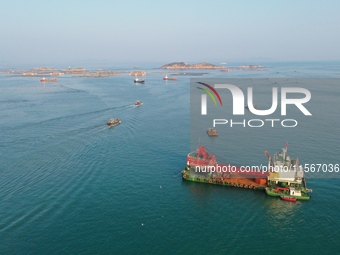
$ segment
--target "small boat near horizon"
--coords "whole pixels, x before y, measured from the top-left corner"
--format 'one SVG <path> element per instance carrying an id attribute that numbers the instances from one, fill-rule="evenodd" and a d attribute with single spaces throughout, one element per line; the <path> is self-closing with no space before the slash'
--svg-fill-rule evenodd
<path id="1" fill-rule="evenodd" d="M 139 83 L 144 84 L 145 82 L 145 80 L 140 80 L 137 78 L 135 78 L 134 81 L 134 83 Z"/>
<path id="2" fill-rule="evenodd" d="M 40 80 L 40 82 L 57 82 L 57 78 L 47 79 L 44 77 L 43 76 Z"/>
<path id="3" fill-rule="evenodd" d="M 164 78 L 163 76 L 163 80 L 177 80 L 177 78 L 176 77 L 172 77 L 172 78 L 167 76 L 167 74 Z"/>

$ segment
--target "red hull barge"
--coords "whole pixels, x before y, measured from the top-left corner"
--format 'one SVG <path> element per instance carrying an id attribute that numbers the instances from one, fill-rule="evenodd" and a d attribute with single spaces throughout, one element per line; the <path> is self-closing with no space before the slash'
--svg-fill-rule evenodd
<path id="1" fill-rule="evenodd" d="M 183 179 L 191 181 L 200 182 L 204 182 L 214 184 L 218 184 L 228 186 L 256 189 L 264 189 L 266 185 L 268 173 L 267 172 L 257 171 L 247 172 L 240 166 L 229 165 L 223 164 L 217 164 L 215 156 L 213 154 L 209 154 L 203 146 L 200 146 L 196 152 L 192 152 L 188 154 L 187 159 L 187 164 L 186 168 L 182 171 L 182 175 Z"/>

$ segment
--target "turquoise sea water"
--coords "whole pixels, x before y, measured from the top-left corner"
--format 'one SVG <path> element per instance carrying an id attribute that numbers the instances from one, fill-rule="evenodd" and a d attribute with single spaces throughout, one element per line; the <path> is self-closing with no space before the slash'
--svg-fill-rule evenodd
<path id="1" fill-rule="evenodd" d="M 275 198 L 266 196 L 264 192 L 224 187 L 183 181 L 180 174 L 186 163 L 186 156 L 190 150 L 190 76 L 178 76 L 178 81 L 162 81 L 163 75 L 145 65 L 147 73 L 145 85 L 136 85 L 128 74 L 104 78 L 59 77 L 56 84 L 41 84 L 38 78 L 0 75 L 0 254 L 182 254 L 335 254 L 340 252 L 340 245 L 337 239 L 340 234 L 340 219 L 339 214 L 340 178 L 325 179 L 307 178 L 307 186 L 313 190 L 311 201 L 306 202 L 288 203 Z M 308 120 L 310 125 L 291 132 L 288 139 L 293 156 L 298 156 L 303 163 L 339 163 L 339 132 L 340 86 L 313 87 L 310 105 L 315 118 Z M 340 78 L 340 63 L 268 63 L 265 70 L 261 72 L 234 71 L 230 74 L 211 70 L 203 77 L 226 78 Z M 229 143 L 214 152 L 235 162 L 261 163 L 266 164 L 263 147 L 272 153 L 279 151 L 288 138 L 272 129 L 265 139 L 244 140 L 242 136 L 231 134 Z M 107 118 L 121 118 L 122 124 L 112 128 L 106 126 Z M 145 104 L 139 108 L 132 105 L 138 99 Z"/>

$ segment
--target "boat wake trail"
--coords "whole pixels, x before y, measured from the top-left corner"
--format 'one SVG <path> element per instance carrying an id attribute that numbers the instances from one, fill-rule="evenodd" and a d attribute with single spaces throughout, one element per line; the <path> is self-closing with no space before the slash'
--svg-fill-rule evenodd
<path id="1" fill-rule="evenodd" d="M 104 170 L 110 168 L 112 160 L 124 158 L 124 154 L 120 155 L 117 149 L 121 144 L 127 143 L 135 138 L 141 127 L 143 111 L 137 111 L 136 106 L 131 104 L 111 107 L 93 111 L 74 114 L 44 120 L 8 130 L 4 142 L 9 148 L 4 156 L 11 158 L 11 164 L 7 165 L 4 172 L 9 177 L 0 179 L 1 190 L 5 191 L 0 194 L 0 200 L 4 212 L 0 214 L 3 222 L 0 226 L 0 232 L 9 233 L 21 228 L 25 228 L 37 221 L 43 222 L 46 227 L 77 205 L 78 201 L 85 200 L 88 195 L 88 189 L 101 180 L 106 180 L 105 175 L 110 174 Z M 106 125 L 107 119 L 111 117 L 122 118 L 122 124 L 111 128 Z M 11 207 L 12 203 L 21 203 L 20 209 L 11 214 L 5 213 Z M 24 161 L 20 158 L 30 158 L 30 161 Z M 34 151 L 30 150 L 31 145 L 35 147 Z M 11 145 L 15 141 L 15 148 Z M 100 182 L 97 187 L 101 187 Z M 28 132 L 32 135 L 27 136 Z"/>

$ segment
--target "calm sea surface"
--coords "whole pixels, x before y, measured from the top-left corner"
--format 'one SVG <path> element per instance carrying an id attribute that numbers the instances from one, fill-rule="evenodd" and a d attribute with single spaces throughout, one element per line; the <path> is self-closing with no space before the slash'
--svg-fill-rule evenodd
<path id="1" fill-rule="evenodd" d="M 148 65 L 139 66 L 148 72 L 145 85 L 136 85 L 128 74 L 105 78 L 59 77 L 57 83 L 40 83 L 38 78 L 4 75 L 0 75 L 0 254 L 254 254 L 336 254 L 340 252 L 340 202 L 340 178 L 321 179 L 309 177 L 306 185 L 313 190 L 312 199 L 307 202 L 288 203 L 268 196 L 263 192 L 187 182 L 182 180 L 180 173 L 186 163 L 186 156 L 190 149 L 190 79 L 198 76 L 177 76 L 178 81 L 162 81 L 164 74 Z M 230 142 L 223 146 L 217 145 L 218 150 L 213 152 L 236 163 L 268 163 L 263 152 L 265 148 L 272 154 L 279 151 L 288 140 L 292 156 L 298 156 L 301 163 L 339 163 L 340 85 L 321 84 L 310 87 L 312 98 L 309 104 L 313 117 L 304 125 L 283 135 L 280 128 L 271 130 L 266 134 L 255 132 L 252 140 L 236 135 L 238 131 L 230 130 Z M 230 73 L 207 71 L 203 78 L 340 78 L 340 62 L 324 63 L 267 63 L 265 71 L 257 72 L 236 70 Z M 112 128 L 105 126 L 108 118 L 121 118 L 122 124 Z M 138 108 L 133 105 L 136 100 L 144 101 L 144 105 Z"/>

